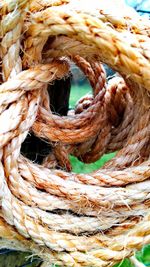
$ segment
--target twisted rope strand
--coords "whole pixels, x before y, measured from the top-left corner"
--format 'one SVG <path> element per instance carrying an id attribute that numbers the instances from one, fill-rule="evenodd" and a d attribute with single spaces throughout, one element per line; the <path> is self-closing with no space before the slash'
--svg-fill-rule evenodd
<path id="1" fill-rule="evenodd" d="M 0 5 L 0 57 L 2 61 L 1 71 L 2 73 L 0 89 L 0 198 L 1 202 L 0 221 L 0 247 L 12 247 L 23 250 L 29 250 L 43 258 L 46 264 L 53 263 L 62 266 L 111 266 L 125 257 L 132 256 L 135 250 L 150 242 L 150 216 L 149 212 L 150 202 L 150 161 L 149 157 L 150 145 L 149 113 L 150 100 L 149 93 L 150 83 L 149 74 L 150 60 L 149 21 L 139 17 L 137 13 L 116 0 L 116 7 L 111 11 L 111 4 L 96 0 L 89 2 L 69 0 L 33 0 L 29 1 L 19 0 L 3 1 Z M 49 105 L 47 85 L 57 79 L 61 79 L 69 74 L 70 66 L 70 60 L 74 61 L 90 81 L 93 91 L 93 96 L 87 96 L 79 101 L 73 114 L 63 117 L 52 114 Z M 33 162 L 20 155 L 21 146 L 27 135 L 32 129 L 37 136 L 45 139 L 54 146 L 52 152 L 44 161 L 43 165 L 54 166 L 58 161 L 63 168 L 66 163 L 66 169 L 70 170 L 69 154 L 74 154 L 85 162 L 93 162 L 106 152 L 119 150 L 115 158 L 104 165 L 102 169 L 90 174 L 75 174 L 56 169 L 49 169 Z M 123 77 L 118 76 L 107 82 L 101 61 L 105 63 L 120 73 Z M 118 8 L 123 11 L 118 13 Z"/>

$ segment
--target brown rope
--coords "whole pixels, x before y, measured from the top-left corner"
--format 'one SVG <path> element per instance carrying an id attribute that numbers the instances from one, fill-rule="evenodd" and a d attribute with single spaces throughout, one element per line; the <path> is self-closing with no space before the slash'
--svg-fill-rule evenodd
<path id="1" fill-rule="evenodd" d="M 51 0 L 14 0 L 9 1 L 2 0 L 0 6 L 0 57 L 1 61 L 0 108 L 0 194 L 1 201 L 0 224 L 0 247 L 13 247 L 19 250 L 29 250 L 43 258 L 46 264 L 54 263 L 63 266 L 110 266 L 126 257 L 133 255 L 135 250 L 150 242 L 150 217 L 149 213 L 150 205 L 150 162 L 149 158 L 150 144 L 150 128 L 149 124 L 150 116 L 150 99 L 149 95 L 150 81 L 149 77 L 150 61 L 150 42 L 149 38 L 150 28 L 149 21 L 138 16 L 135 11 L 116 0 L 116 4 L 111 8 L 111 1 L 87 1 L 85 6 L 84 0 Z M 86 96 L 79 100 L 74 111 L 66 116 L 60 117 L 50 111 L 47 85 L 69 74 L 71 60 L 81 69 L 88 79 L 93 89 L 93 94 Z M 46 157 L 41 166 L 27 159 L 20 154 L 21 146 L 27 135 L 32 130 L 38 137 L 43 138 L 53 146 L 51 153 Z M 94 162 L 105 153 L 118 151 L 115 157 L 98 170 L 90 174 L 79 174 L 71 173 L 70 154 L 74 155 L 84 162 Z M 119 73 L 107 82 L 102 62 L 107 64 Z M 58 163 L 64 170 L 55 169 Z"/>

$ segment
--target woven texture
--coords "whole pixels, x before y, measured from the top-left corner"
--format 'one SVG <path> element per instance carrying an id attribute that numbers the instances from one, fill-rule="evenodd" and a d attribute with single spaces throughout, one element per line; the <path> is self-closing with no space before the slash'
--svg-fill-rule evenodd
<path id="1" fill-rule="evenodd" d="M 138 16 L 136 12 L 128 7 L 121 1 L 107 1 L 95 0 L 91 1 L 81 0 L 0 0 L 0 57 L 1 61 L 0 88 L 0 198 L 1 202 L 0 219 L 0 248 L 12 248 L 37 254 L 46 262 L 42 265 L 53 263 L 64 266 L 110 266 L 126 257 L 132 256 L 137 249 L 150 242 L 150 152 L 150 51 L 150 26 L 149 21 Z M 93 94 L 80 99 L 74 111 L 63 117 L 53 114 L 50 109 L 47 88 L 48 84 L 69 75 L 71 62 L 75 63 L 87 77 L 93 89 Z M 54 147 L 40 166 L 20 154 L 21 146 L 30 131 L 40 138 L 44 138 Z M 75 155 L 84 162 L 89 163 L 97 160 L 105 153 L 119 151 L 114 158 L 107 163 L 99 170 L 90 174 L 72 174 L 69 159 L 69 154 Z M 102 63 L 105 63 L 120 74 L 108 81 Z M 53 168 L 59 164 L 63 170 Z"/>

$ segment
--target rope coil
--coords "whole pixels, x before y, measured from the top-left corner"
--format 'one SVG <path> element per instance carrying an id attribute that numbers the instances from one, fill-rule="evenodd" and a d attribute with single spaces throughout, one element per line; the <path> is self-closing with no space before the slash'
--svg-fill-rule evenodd
<path id="1" fill-rule="evenodd" d="M 150 82 L 150 28 L 149 21 L 138 16 L 138 14 L 120 1 L 116 1 L 116 7 L 110 11 L 111 1 L 110 6 L 103 1 L 95 0 L 91 3 L 83 0 L 78 1 L 72 0 L 28 0 L 2 0 L 0 6 L 0 57 L 1 61 L 0 92 L 0 195 L 1 202 L 0 221 L 0 247 L 14 248 L 20 250 L 31 250 L 49 263 L 54 263 L 64 266 L 110 266 L 126 257 L 133 255 L 135 251 L 144 245 L 150 243 L 150 161 L 149 157 L 150 147 L 150 98 L 149 94 Z M 82 70 L 89 80 L 93 90 L 93 96 L 87 96 L 79 101 L 73 113 L 63 117 L 54 114 L 50 111 L 47 87 L 50 82 L 68 76 L 71 60 Z M 41 165 L 36 164 L 23 156 L 20 152 L 22 144 L 31 130 L 39 137 L 45 139 L 53 145 L 53 149 Z M 78 174 L 70 173 L 71 167 L 69 160 L 69 154 L 73 154 L 87 163 L 95 161 L 105 153 L 118 151 L 115 157 L 94 173 L 88 174 Z M 122 75 L 112 78 L 108 83 L 102 63 L 107 64 Z M 64 170 L 50 169 L 58 161 Z"/>

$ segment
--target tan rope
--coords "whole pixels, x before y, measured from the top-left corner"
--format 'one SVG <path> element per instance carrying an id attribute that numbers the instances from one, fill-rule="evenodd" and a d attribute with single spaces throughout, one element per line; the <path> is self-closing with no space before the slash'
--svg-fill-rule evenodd
<path id="1" fill-rule="evenodd" d="M 95 0 L 91 1 L 58 0 L 15 0 L 7 1 L 3 0 L 0 4 L 0 56 L 2 63 L 1 67 L 0 102 L 0 196 L 1 203 L 0 220 L 0 247 L 13 247 L 18 250 L 28 250 L 44 259 L 44 266 L 54 263 L 63 266 L 110 266 L 126 257 L 131 256 L 131 261 L 136 262 L 132 256 L 137 249 L 150 242 L 150 161 L 149 157 L 150 147 L 150 128 L 149 124 L 150 116 L 150 99 L 149 95 L 150 81 L 150 43 L 149 36 L 150 28 L 149 21 L 138 16 L 136 12 L 125 6 L 120 0 L 115 2 L 115 8 L 111 8 L 111 2 Z M 93 95 L 85 96 L 78 102 L 74 111 L 63 117 L 54 114 L 50 111 L 47 85 L 57 79 L 61 79 L 69 74 L 71 60 L 81 69 L 88 79 L 93 89 Z M 52 145 L 52 151 L 44 160 L 41 166 L 32 162 L 20 154 L 21 146 L 27 135 L 32 130 L 39 137 L 44 139 Z M 94 162 L 104 154 L 104 153 L 118 151 L 115 157 L 107 163 L 101 169 L 90 174 L 78 174 L 72 173 L 68 154 L 72 154 L 85 162 Z M 107 81 L 104 69 L 101 62 L 106 63 L 120 74 Z M 57 164 L 68 171 L 54 169 Z"/>

